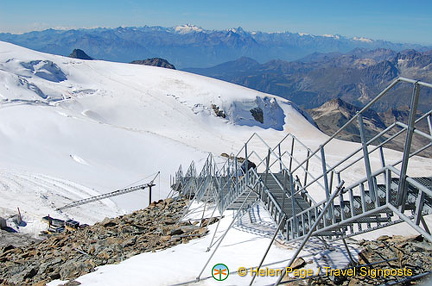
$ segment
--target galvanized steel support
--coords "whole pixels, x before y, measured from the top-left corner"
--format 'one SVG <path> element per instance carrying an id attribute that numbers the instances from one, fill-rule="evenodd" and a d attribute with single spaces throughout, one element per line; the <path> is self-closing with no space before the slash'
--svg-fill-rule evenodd
<path id="1" fill-rule="evenodd" d="M 418 101 L 419 99 L 420 87 L 417 81 L 414 85 L 412 97 L 411 99 L 410 110 L 408 121 L 408 125 L 406 138 L 404 148 L 401 170 L 400 175 L 400 179 L 398 189 L 398 206 L 400 211 L 404 213 L 405 207 L 405 201 L 407 196 L 406 177 L 408 166 L 410 154 L 411 147 L 414 131 L 414 125 L 417 111 Z"/>
<path id="2" fill-rule="evenodd" d="M 363 152 L 363 159 L 365 167 L 366 175 L 367 178 L 369 191 L 371 199 L 376 203 L 377 203 L 376 192 L 374 181 L 371 174 L 371 167 L 369 155 L 367 142 L 365 133 L 364 128 L 364 124 L 362 114 L 358 115 L 358 121 L 361 140 Z"/>

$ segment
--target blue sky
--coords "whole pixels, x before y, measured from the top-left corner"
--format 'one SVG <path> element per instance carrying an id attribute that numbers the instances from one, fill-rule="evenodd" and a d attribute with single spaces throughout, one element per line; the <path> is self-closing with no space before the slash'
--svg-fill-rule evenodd
<path id="1" fill-rule="evenodd" d="M 283 32 L 283 31 L 309 33 L 314 35 L 335 34 L 351 37 L 366 37 L 374 39 L 381 39 L 397 42 L 417 43 L 432 45 L 432 1 L 428 0 L 345 0 L 341 1 L 331 0 L 264 0 L 232 1 L 224 0 L 211 1 L 203 0 L 126 0 L 122 1 L 100 0 L 47 1 L 21 0 L 0 0 L 0 32 L 17 33 L 50 28 L 81 28 L 131 26 L 164 26 L 169 27 L 189 23 L 208 29 L 226 29 L 240 26 L 249 31 Z"/>

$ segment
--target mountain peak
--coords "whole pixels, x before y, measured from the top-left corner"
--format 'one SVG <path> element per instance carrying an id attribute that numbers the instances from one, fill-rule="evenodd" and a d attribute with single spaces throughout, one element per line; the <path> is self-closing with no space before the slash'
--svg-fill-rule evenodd
<path id="1" fill-rule="evenodd" d="M 85 60 L 93 60 L 93 58 L 92 58 L 86 54 L 83 50 L 79 49 L 74 49 L 72 53 L 68 56 L 71 58 L 73 58 Z"/>
<path id="2" fill-rule="evenodd" d="M 226 30 L 229 32 L 240 34 L 245 33 L 247 32 L 241 27 L 238 27 L 236 28 L 231 28 Z"/>

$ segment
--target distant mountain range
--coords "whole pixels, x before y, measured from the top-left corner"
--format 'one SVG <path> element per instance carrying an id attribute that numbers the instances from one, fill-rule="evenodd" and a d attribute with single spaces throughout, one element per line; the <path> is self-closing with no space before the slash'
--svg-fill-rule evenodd
<path id="1" fill-rule="evenodd" d="M 387 49 L 378 49 L 372 50 L 356 49 L 348 53 L 329 53 L 325 54 L 319 53 L 312 54 L 302 60 L 291 62 L 279 60 L 274 60 L 261 64 L 250 58 L 245 57 L 209 68 L 188 68 L 187 71 L 223 80 L 286 98 L 306 109 L 315 108 L 333 99 L 340 98 L 353 105 L 360 107 L 367 103 L 398 77 L 405 77 L 428 82 L 432 82 L 432 50 L 421 52 L 414 50 L 406 50 L 398 52 Z M 379 106 L 375 106 L 376 111 L 385 111 L 391 108 L 398 108 L 409 105 L 411 92 L 408 87 L 398 88 L 395 94 L 387 96 Z M 420 110 L 429 110 L 432 103 L 432 94 L 428 94 L 425 98 L 421 98 Z"/>
<path id="2" fill-rule="evenodd" d="M 275 59 L 290 61 L 296 60 L 316 52 L 326 53 L 331 52 L 347 52 L 357 48 L 371 49 L 384 48 L 399 51 L 406 49 L 426 50 L 427 47 L 411 44 L 398 44 L 385 41 L 362 38 L 348 38 L 337 35 L 328 35 L 320 36 L 287 32 L 274 33 L 256 32 L 249 32 L 240 28 L 224 30 L 207 30 L 191 25 L 184 25 L 175 27 L 166 28 L 157 26 L 106 28 L 67 30 L 57 30 L 51 29 L 20 34 L 0 33 L 0 40 L 12 43 L 39 51 L 62 55 L 68 55 L 73 48 L 84 50 L 95 59 L 123 62 L 128 62 L 145 58 L 162 58 L 166 59 L 180 69 L 187 67 L 209 67 L 243 57 L 249 57 L 259 62 L 264 62 Z"/>

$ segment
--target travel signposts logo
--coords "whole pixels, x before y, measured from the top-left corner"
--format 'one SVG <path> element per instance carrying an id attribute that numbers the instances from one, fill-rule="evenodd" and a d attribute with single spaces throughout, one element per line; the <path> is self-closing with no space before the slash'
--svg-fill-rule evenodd
<path id="1" fill-rule="evenodd" d="M 219 281 L 223 281 L 227 279 L 229 275 L 229 271 L 228 267 L 225 264 L 219 263 L 215 265 L 214 266 L 212 269 L 212 276 L 215 280 Z"/>

